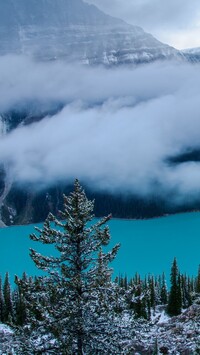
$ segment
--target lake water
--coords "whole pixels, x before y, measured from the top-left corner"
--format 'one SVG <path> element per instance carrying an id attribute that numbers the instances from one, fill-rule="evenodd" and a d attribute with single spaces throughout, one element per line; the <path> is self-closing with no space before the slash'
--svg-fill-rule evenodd
<path id="1" fill-rule="evenodd" d="M 115 275 L 120 273 L 127 274 L 130 278 L 137 272 L 143 276 L 149 273 L 156 275 L 161 274 L 164 270 L 168 279 L 172 260 L 176 257 L 181 272 L 196 276 L 200 259 L 200 213 L 189 213 L 187 214 L 181 214 L 160 218 L 148 220 L 124 220 L 114 219 L 109 222 L 111 234 L 111 246 L 117 243 L 121 243 L 121 248 L 115 261 L 112 263 Z M 35 242 L 30 241 L 29 234 L 34 232 L 34 225 L 16 226 L 0 229 L 0 272 L 3 276 L 8 270 L 12 281 L 16 273 L 20 277 L 24 270 L 30 275 L 38 274 L 38 270 L 35 267 L 29 255 L 29 248 L 32 247 L 41 252 L 47 254 L 47 247 Z"/>

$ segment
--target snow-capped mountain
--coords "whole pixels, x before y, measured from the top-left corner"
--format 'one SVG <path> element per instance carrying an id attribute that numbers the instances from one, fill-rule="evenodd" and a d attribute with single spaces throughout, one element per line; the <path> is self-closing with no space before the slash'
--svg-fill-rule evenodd
<path id="1" fill-rule="evenodd" d="M 105 14 L 96 7 L 80 0 L 16 0 L 0 0 L 0 55 L 11 53 L 21 53 L 35 56 L 40 59 L 52 60 L 58 58 L 71 61 L 76 61 L 88 64 L 108 64 L 135 63 L 148 62 L 160 59 L 174 59 L 185 57 L 182 53 L 173 48 L 158 41 L 151 35 L 144 32 L 142 28 L 129 25 L 123 21 L 112 17 Z"/>
<path id="2" fill-rule="evenodd" d="M 200 47 L 196 47 L 198 48 L 194 48 L 182 50 L 183 55 L 185 56 L 187 60 L 193 63 L 195 63 L 200 62 Z"/>
<path id="3" fill-rule="evenodd" d="M 82 0 L 0 0 L 0 55 L 11 54 L 24 54 L 42 60 L 52 60 L 59 59 L 71 62 L 78 62 L 90 65 L 100 64 L 109 65 L 148 63 L 157 60 L 185 60 L 183 53 L 159 41 L 139 27 L 130 25 L 121 20 L 105 14 L 93 5 L 88 4 Z M 49 210 L 57 214 L 58 204 L 62 202 L 62 194 L 69 186 L 54 187 L 48 191 L 33 193 L 29 190 L 22 192 L 18 186 L 12 186 L 12 180 L 9 175 L 8 168 L 0 165 L 0 226 L 1 220 L 7 224 L 34 222 L 44 220 Z M 150 206 L 150 202 L 140 202 L 131 206 L 132 210 L 130 214 L 130 202 L 126 206 L 120 197 L 99 195 L 98 195 L 99 206 L 97 215 L 103 215 L 112 212 L 114 216 L 129 217 L 151 217 L 167 213 L 163 207 L 163 203 L 154 203 Z M 42 108 L 36 103 L 37 110 L 33 108 L 31 103 L 25 103 L 25 110 L 22 101 L 22 107 L 14 107 L 8 112 L 0 112 L 0 135 L 5 134 L 22 124 L 29 124 L 40 120 L 47 115 L 51 115 L 62 107 L 62 102 L 46 108 Z M 56 210 L 51 209 L 55 204 Z M 139 206 L 143 206 L 141 211 Z"/>

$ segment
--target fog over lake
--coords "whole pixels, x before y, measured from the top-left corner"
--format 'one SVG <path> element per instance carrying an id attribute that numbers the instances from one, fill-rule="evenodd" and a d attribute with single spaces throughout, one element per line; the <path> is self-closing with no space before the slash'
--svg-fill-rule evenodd
<path id="1" fill-rule="evenodd" d="M 42 121 L 18 128 L 0 139 L 0 162 L 6 166 L 10 176 L 21 184 L 50 185 L 57 181 L 71 182 L 76 178 L 96 189 L 127 194 L 136 194 L 147 197 L 153 193 L 163 196 L 171 203 L 179 204 L 188 199 L 193 200 L 199 199 L 200 185 L 200 161 L 188 161 L 178 164 L 170 164 L 169 159 L 186 152 L 200 149 L 200 97 L 199 86 L 200 76 L 199 65 L 192 65 L 184 63 L 158 63 L 137 67 L 122 67 L 114 69 L 90 68 L 58 62 L 40 63 L 22 56 L 6 56 L 0 58 L 0 88 L 1 92 L 0 103 L 0 112 L 7 112 L 13 109 L 21 111 L 28 109 L 32 112 L 45 108 L 47 109 L 60 104 L 61 109 L 57 113 L 46 116 Z"/>

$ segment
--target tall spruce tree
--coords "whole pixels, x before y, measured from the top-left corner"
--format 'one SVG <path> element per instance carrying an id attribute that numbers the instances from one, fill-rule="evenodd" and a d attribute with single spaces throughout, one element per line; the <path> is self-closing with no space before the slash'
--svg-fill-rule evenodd
<path id="1" fill-rule="evenodd" d="M 136 286 L 134 298 L 133 303 L 134 301 L 134 308 L 135 316 L 139 318 L 149 319 L 148 318 L 148 308 L 149 290 L 146 288 L 144 289 L 142 281 L 140 281 L 140 283 Z M 150 302 L 149 300 L 149 304 L 150 306 Z"/>
<path id="2" fill-rule="evenodd" d="M 191 281 L 190 283 L 190 278 L 187 277 L 187 275 L 180 275 L 181 284 L 181 288 L 182 306 L 183 308 L 187 308 L 192 305 L 192 300 L 190 287 Z"/>
<path id="3" fill-rule="evenodd" d="M 175 257 L 172 264 L 171 273 L 171 277 L 170 279 L 171 283 L 171 287 L 170 289 L 168 302 L 167 309 L 168 314 L 172 316 L 175 316 L 181 313 L 182 302 L 181 289 L 181 279 L 180 274 L 179 272 L 176 258 Z"/>
<path id="4" fill-rule="evenodd" d="M 163 272 L 161 280 L 161 286 L 160 284 L 161 288 L 160 295 L 161 300 L 161 304 L 167 304 L 168 298 L 167 286 L 166 281 L 165 275 Z"/>
<path id="5" fill-rule="evenodd" d="M 7 272 L 5 276 L 3 288 L 4 306 L 4 311 L 3 318 L 5 323 L 10 322 L 12 322 L 13 314 L 13 307 L 12 296 L 10 283 L 9 278 L 9 273 Z"/>
<path id="6" fill-rule="evenodd" d="M 198 293 L 200 293 L 200 266 L 199 264 L 198 271 L 198 272 L 196 280 L 196 284 L 195 291 Z"/>
<path id="7" fill-rule="evenodd" d="M 23 293 L 19 284 L 16 290 L 15 290 L 13 295 L 14 299 L 13 305 L 14 311 L 14 320 L 15 324 L 20 326 L 26 323 L 26 306 L 24 300 Z M 28 278 L 25 272 L 24 272 L 22 276 L 22 279 L 24 284 L 27 283 L 28 279 Z"/>
<path id="8" fill-rule="evenodd" d="M 149 275 L 148 280 L 150 295 L 150 306 L 154 309 L 155 309 L 156 303 L 156 298 L 155 285 L 155 281 L 154 277 Z"/>
<path id="9" fill-rule="evenodd" d="M 62 222 L 50 214 L 44 224 L 43 229 L 37 229 L 39 235 L 34 234 L 30 236 L 33 241 L 40 242 L 44 244 L 53 244 L 57 252 L 57 256 L 44 256 L 31 249 L 31 257 L 38 268 L 47 272 L 47 276 L 39 277 L 34 281 L 16 279 L 26 304 L 28 327 L 24 328 L 26 332 L 30 351 L 34 353 L 36 344 L 32 339 L 37 338 L 39 329 L 40 344 L 37 342 L 37 351 L 46 353 L 71 354 L 81 355 L 86 354 L 108 354 L 125 353 L 124 334 L 128 325 L 120 321 L 114 312 L 116 304 L 113 285 L 111 281 L 111 270 L 108 265 L 116 256 L 120 245 L 116 245 L 110 252 L 103 252 L 102 247 L 107 246 L 110 240 L 109 228 L 105 224 L 111 217 L 106 217 L 92 225 L 94 203 L 88 200 L 77 179 L 74 185 L 74 190 L 68 197 L 64 196 L 64 209 L 61 214 Z M 131 336 L 132 324 L 129 330 Z"/>
<path id="10" fill-rule="evenodd" d="M 4 300 L 2 286 L 2 279 L 0 275 L 0 322 L 3 322 L 4 320 L 4 305 L 5 307 L 4 303 Z"/>

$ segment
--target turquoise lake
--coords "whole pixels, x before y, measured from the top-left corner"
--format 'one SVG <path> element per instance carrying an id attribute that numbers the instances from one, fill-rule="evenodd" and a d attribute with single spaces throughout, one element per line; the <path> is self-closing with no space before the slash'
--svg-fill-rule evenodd
<path id="1" fill-rule="evenodd" d="M 161 218 L 146 220 L 127 220 L 113 219 L 108 223 L 110 228 L 111 236 L 111 246 L 117 243 L 121 243 L 121 247 L 116 259 L 112 264 L 115 275 L 121 274 L 127 274 L 129 278 L 137 272 L 143 276 L 149 273 L 156 275 L 161 274 L 164 270 L 168 279 L 172 260 L 176 257 L 181 272 L 196 276 L 200 259 L 200 213 L 196 213 L 180 214 Z M 31 247 L 47 255 L 52 252 L 52 249 L 35 242 L 30 241 L 29 234 L 34 232 L 34 225 L 29 225 L 25 226 L 16 226 L 0 229 L 0 272 L 3 277 L 7 270 L 10 274 L 10 278 L 12 282 L 16 273 L 20 277 L 24 270 L 30 275 L 36 275 L 38 272 L 29 256 L 29 248 Z"/>

